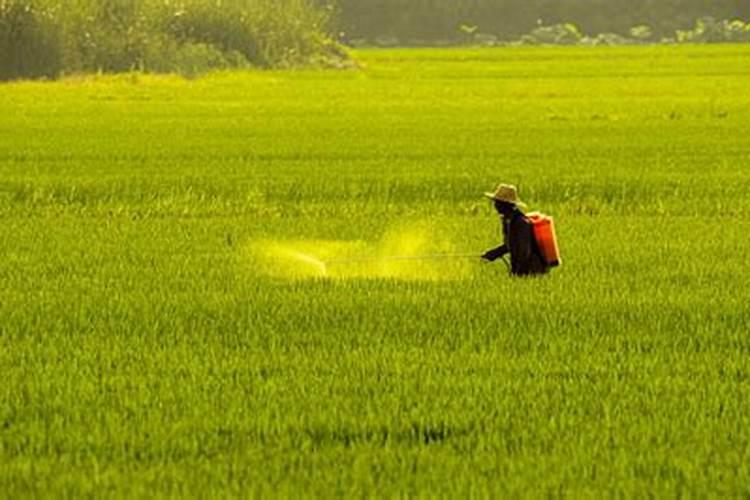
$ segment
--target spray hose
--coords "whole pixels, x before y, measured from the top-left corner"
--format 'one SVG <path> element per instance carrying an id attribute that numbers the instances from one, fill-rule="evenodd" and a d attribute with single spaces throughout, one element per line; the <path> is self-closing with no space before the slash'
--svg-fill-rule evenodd
<path id="1" fill-rule="evenodd" d="M 481 258 L 481 255 L 470 253 L 462 253 L 458 254 L 432 254 L 426 255 L 404 256 L 365 257 L 358 257 L 326 261 L 326 265 L 341 265 L 361 263 L 372 262 L 416 261 L 440 260 L 463 259 L 476 259 Z"/>

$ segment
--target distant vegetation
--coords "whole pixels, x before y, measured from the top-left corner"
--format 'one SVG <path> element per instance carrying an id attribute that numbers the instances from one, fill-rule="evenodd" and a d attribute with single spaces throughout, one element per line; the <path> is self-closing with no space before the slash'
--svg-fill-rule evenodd
<path id="1" fill-rule="evenodd" d="M 363 46 L 476 45 L 525 44 L 614 45 L 640 43 L 750 42 L 750 25 L 735 19 L 750 19 L 750 3 L 743 0 L 718 0 L 711 2 L 692 0 L 632 0 L 624 10 L 618 0 L 272 0 L 16 0 L 0 0 L 0 80 L 27 78 L 55 78 L 62 74 L 133 71 L 178 73 L 189 76 L 217 69 L 253 67 L 276 68 L 316 65 L 338 67 L 347 64 L 347 56 L 341 45 Z"/>
<path id="2" fill-rule="evenodd" d="M 561 23 L 550 25 L 541 24 L 529 32 L 516 39 L 505 41 L 499 36 L 479 31 L 477 26 L 461 25 L 458 29 L 460 36 L 452 40 L 432 41 L 403 41 L 391 36 L 377 37 L 373 40 L 353 39 L 348 42 L 356 47 L 377 46 L 391 47 L 427 44 L 492 46 L 501 45 L 627 45 L 660 43 L 664 44 L 741 43 L 750 43 L 750 23 L 738 19 L 732 20 L 719 20 L 709 17 L 697 19 L 692 28 L 676 31 L 669 36 L 658 36 L 649 25 L 639 25 L 631 27 L 626 34 L 608 32 L 594 35 L 585 33 L 574 23 Z"/>
<path id="3" fill-rule="evenodd" d="M 327 35 L 331 9 L 316 5 L 310 0 L 109 0 L 0 0 L 0 79 L 55 77 L 62 73 L 89 72 L 117 72 L 135 70 L 162 72 L 197 73 L 212 69 L 249 66 L 280 67 L 314 63 L 334 63 L 342 57 L 338 47 Z"/>
<path id="4" fill-rule="evenodd" d="M 750 1 L 741 0 L 628 0 L 625 6 L 622 0 L 349 0 L 340 0 L 339 28 L 353 42 L 369 41 L 395 42 L 399 45 L 430 45 L 455 43 L 464 37 L 467 30 L 496 37 L 503 41 L 517 40 L 541 25 L 546 26 L 574 22 L 583 33 L 610 33 L 627 36 L 633 27 L 647 25 L 657 41 L 665 37 L 673 37 L 678 30 L 690 29 L 697 19 L 711 16 L 715 19 L 750 19 Z"/>
<path id="5" fill-rule="evenodd" d="M 503 42 L 496 36 L 479 32 L 475 28 L 463 26 L 461 30 L 465 34 L 464 43 L 476 45 L 501 45 L 505 44 L 518 45 L 625 45 L 659 43 L 673 44 L 684 43 L 741 43 L 750 42 L 750 22 L 746 23 L 740 20 L 717 20 L 708 17 L 697 20 L 693 28 L 677 31 L 670 36 L 658 37 L 650 26 L 646 25 L 633 26 L 625 35 L 614 33 L 602 33 L 595 35 L 584 34 L 574 23 L 563 23 L 547 26 L 541 25 L 518 39 L 510 42 Z"/>

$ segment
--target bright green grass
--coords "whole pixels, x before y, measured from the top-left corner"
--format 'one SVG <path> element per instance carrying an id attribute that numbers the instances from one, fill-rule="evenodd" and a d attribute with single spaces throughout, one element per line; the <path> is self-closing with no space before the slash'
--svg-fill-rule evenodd
<path id="1" fill-rule="evenodd" d="M 125 76 L 0 86 L 0 489 L 2 497 L 332 495 L 676 496 L 750 495 L 750 235 L 750 48 L 726 46 L 595 49 L 530 49 L 361 52 L 361 71 L 227 74 L 191 81 L 163 77 Z M 264 275 L 248 250 L 258 240 L 331 240 L 376 245 L 395 228 L 432 227 L 434 238 L 424 250 L 484 251 L 498 241 L 496 217 L 480 195 L 499 181 L 516 182 L 531 205 L 556 216 L 565 265 L 543 280 L 512 280 L 498 266 L 440 267 L 441 279 L 294 280 Z"/>

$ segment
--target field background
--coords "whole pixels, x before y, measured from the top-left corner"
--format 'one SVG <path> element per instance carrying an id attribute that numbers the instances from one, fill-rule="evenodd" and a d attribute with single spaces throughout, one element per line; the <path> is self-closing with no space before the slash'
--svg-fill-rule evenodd
<path id="1" fill-rule="evenodd" d="M 750 495 L 750 353 L 747 262 L 750 204 L 750 47 L 685 47 L 359 51 L 360 70 L 225 73 L 194 80 L 136 75 L 74 78 L 54 83 L 13 83 L 0 86 L 0 457 L 0 492 L 7 498 L 37 496 L 414 495 L 602 496 Z M 542 280 L 509 279 L 500 265 L 452 262 L 318 278 L 290 270 L 270 272 L 255 250 L 263 242 L 335 253 L 338 247 L 380 252 L 483 251 L 499 242 L 497 217 L 480 194 L 501 181 L 517 183 L 529 204 L 555 216 L 565 265 Z"/>

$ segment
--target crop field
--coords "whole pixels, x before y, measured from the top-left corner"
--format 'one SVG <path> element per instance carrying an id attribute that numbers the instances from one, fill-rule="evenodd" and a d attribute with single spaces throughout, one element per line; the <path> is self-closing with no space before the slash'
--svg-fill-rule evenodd
<path id="1" fill-rule="evenodd" d="M 593 497 L 749 496 L 750 490 L 750 273 L 750 47 L 663 47 L 398 50 L 356 52 L 360 69 L 217 73 L 196 80 L 135 74 L 68 78 L 61 81 L 0 84 L 0 493 L 2 497 L 422 496 Z M 526 203 L 555 217 L 564 265 L 541 279 L 510 279 L 502 263 L 484 264 L 477 258 L 411 260 L 420 255 L 478 254 L 500 243 L 499 218 L 482 194 L 501 182 L 516 183 Z"/>

